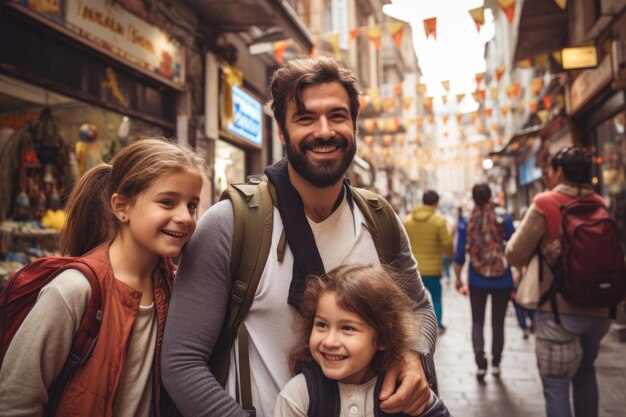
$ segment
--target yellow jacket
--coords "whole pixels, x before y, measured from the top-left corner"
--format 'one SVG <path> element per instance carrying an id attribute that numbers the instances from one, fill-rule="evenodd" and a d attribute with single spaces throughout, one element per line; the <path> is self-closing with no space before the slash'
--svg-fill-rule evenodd
<path id="1" fill-rule="evenodd" d="M 453 258 L 453 248 L 452 237 L 449 232 L 447 223 L 444 217 L 435 213 L 435 207 L 423 205 L 414 208 L 411 214 L 404 220 L 404 226 L 408 235 L 413 253 L 418 263 L 418 270 L 422 276 L 442 276 L 442 257 L 446 255 Z"/>

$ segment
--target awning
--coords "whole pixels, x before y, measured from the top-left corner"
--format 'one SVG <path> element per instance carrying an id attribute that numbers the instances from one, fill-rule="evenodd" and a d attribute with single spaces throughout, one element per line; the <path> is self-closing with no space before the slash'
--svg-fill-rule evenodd
<path id="1" fill-rule="evenodd" d="M 514 58 L 515 62 L 540 55 L 544 54 L 548 54 L 563 47 L 568 45 L 568 10 L 562 10 L 553 0 L 525 0 L 523 4 L 518 31 L 517 43 Z"/>
<path id="2" fill-rule="evenodd" d="M 489 156 L 495 156 L 502 157 L 506 156 L 513 157 L 524 156 L 528 151 L 527 146 L 532 145 L 526 139 L 530 137 L 534 137 L 538 136 L 544 139 L 557 131 L 566 123 L 566 119 L 562 115 L 558 115 L 543 123 L 533 125 L 517 131 L 503 148 L 496 152 L 490 152 Z"/>
<path id="3" fill-rule="evenodd" d="M 246 32 L 251 33 L 250 29 L 254 28 L 255 41 L 275 41 L 287 39 L 292 39 L 301 46 L 304 50 L 309 51 L 313 44 L 312 35 L 293 9 L 286 0 L 202 0 L 195 3 L 200 16 L 201 21 L 215 25 L 219 30 L 227 32 Z"/>

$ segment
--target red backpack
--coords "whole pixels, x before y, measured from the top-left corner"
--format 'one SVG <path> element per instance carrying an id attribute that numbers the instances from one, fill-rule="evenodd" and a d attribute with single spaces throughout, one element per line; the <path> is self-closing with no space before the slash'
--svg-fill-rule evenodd
<path id="1" fill-rule="evenodd" d="M 49 390 L 49 401 L 46 415 L 53 415 L 66 383 L 74 369 L 83 365 L 89 357 L 97 341 L 102 317 L 102 300 L 100 284 L 95 272 L 90 265 L 74 257 L 48 257 L 38 259 L 22 268 L 11 275 L 6 286 L 0 294 L 0 366 L 2 366 L 5 355 L 11 341 L 24 320 L 37 300 L 40 290 L 64 270 L 71 269 L 77 269 L 89 280 L 91 287 L 91 295 L 78 330 L 75 334 L 69 356 L 63 368 Z"/>
<path id="2" fill-rule="evenodd" d="M 562 254 L 555 267 L 555 281 L 556 289 L 570 303 L 583 307 L 611 307 L 624 300 L 626 293 L 626 265 L 620 242 L 618 228 L 604 204 L 596 198 L 580 198 L 561 206 L 561 229 L 560 236 L 562 248 Z"/>

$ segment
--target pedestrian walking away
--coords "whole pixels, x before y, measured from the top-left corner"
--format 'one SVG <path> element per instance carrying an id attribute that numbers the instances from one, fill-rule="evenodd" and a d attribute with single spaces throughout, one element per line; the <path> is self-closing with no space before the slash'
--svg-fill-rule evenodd
<path id="1" fill-rule="evenodd" d="M 274 417 L 328 417 L 355 414 L 371 417 L 383 415 L 377 405 L 382 382 L 382 374 L 387 368 L 403 358 L 410 349 L 411 334 L 417 329 L 411 314 L 414 302 L 401 290 L 402 277 L 395 277 L 392 271 L 381 266 L 346 265 L 335 269 L 326 274 L 309 278 L 302 304 L 302 315 L 297 322 L 299 330 L 299 341 L 290 354 L 290 368 L 296 376 L 290 380 L 280 393 L 274 410 Z M 427 409 L 422 416 L 445 417 L 450 415 L 443 402 L 430 390 Z"/>
<path id="2" fill-rule="evenodd" d="M 504 344 L 504 319 L 513 286 L 512 272 L 504 255 L 504 242 L 510 238 L 514 230 L 511 217 L 505 210 L 494 205 L 490 188 L 487 184 L 476 184 L 471 191 L 475 205 L 467 223 L 461 222 L 459 226 L 455 257 L 456 289 L 462 292 L 467 291 L 461 277 L 461 270 L 468 251 L 470 260 L 468 285 L 472 316 L 472 340 L 477 370 L 478 381 L 484 381 L 488 366 L 488 361 L 484 348 L 484 322 L 487 299 L 491 296 L 492 318 L 491 328 L 492 332 L 491 367 L 493 376 L 500 376 L 500 365 Z"/>
<path id="3" fill-rule="evenodd" d="M 83 317 L 94 313 L 87 310 L 93 286 L 84 273 L 74 268 L 64 270 L 40 291 L 36 302 L 13 337 L 0 368 L 0 416 L 18 415 L 145 416 L 169 415 L 166 393 L 161 389 L 160 366 L 161 344 L 174 274 L 174 265 L 171 258 L 179 255 L 183 246 L 191 237 L 196 225 L 196 211 L 205 179 L 203 160 L 184 146 L 158 139 L 141 139 L 125 147 L 113 158 L 111 165 L 102 164 L 88 171 L 73 188 L 67 206 L 67 221 L 61 236 L 62 253 L 75 257 L 95 272 L 101 295 L 101 311 L 95 316 L 101 323 L 99 333 L 90 335 L 97 341 L 85 364 L 74 369 L 63 391 L 47 392 L 74 357 L 68 357 L 75 341 L 84 338 L 86 334 L 76 334 Z M 53 403 L 57 412 L 49 408 Z"/>
<path id="4" fill-rule="evenodd" d="M 594 193 L 591 183 L 591 157 L 584 149 L 574 147 L 563 149 L 549 159 L 545 173 L 546 186 L 551 190 L 536 195 L 519 228 L 507 245 L 506 254 L 511 263 L 520 267 L 527 264 L 538 248 L 543 255 L 542 270 L 543 279 L 539 283 L 539 289 L 545 301 L 538 308 L 536 316 L 536 351 L 538 368 L 542 381 L 548 417 L 598 417 L 599 396 L 594 365 L 600 349 L 600 342 L 610 328 L 609 307 L 584 307 L 567 298 L 555 285 L 562 270 L 555 276 L 556 266 L 563 260 L 565 247 L 561 232 L 564 207 L 573 202 L 590 201 L 604 208 L 604 203 L 601 197 Z M 619 248 L 617 234 L 605 233 L 598 235 L 598 244 L 584 246 L 587 251 L 593 251 L 593 256 L 606 259 L 605 255 Z M 587 265 L 585 275 L 592 277 L 599 274 Z M 573 396 L 573 410 L 569 402 Z M 572 279 L 562 275 L 562 279 Z M 619 257 L 623 258 L 620 248 Z"/>
<path id="5" fill-rule="evenodd" d="M 448 225 L 444 217 L 436 212 L 439 201 L 439 195 L 431 189 L 423 194 L 423 204 L 414 208 L 411 213 L 404 221 L 404 226 L 410 241 L 413 254 L 416 258 L 423 281 L 431 296 L 437 320 L 439 331 L 444 332 L 445 328 L 442 321 L 442 294 L 441 279 L 443 271 L 443 257 L 453 257 L 452 237 L 448 230 Z"/>
<path id="6" fill-rule="evenodd" d="M 278 126 L 279 136 L 286 147 L 287 157 L 266 169 L 267 185 L 275 195 L 270 251 L 248 311 L 243 318 L 239 334 L 245 333 L 249 354 L 242 360 L 249 363 L 249 376 L 252 405 L 257 416 L 270 417 L 279 392 L 291 377 L 288 364 L 288 352 L 297 339 L 292 323 L 300 308 L 307 275 L 318 275 L 348 263 L 379 264 L 378 252 L 365 220 L 366 214 L 354 204 L 352 188 L 347 185 L 344 176 L 356 152 L 355 130 L 359 107 L 357 79 L 329 57 L 317 57 L 290 61 L 274 73 L 270 86 L 272 110 Z M 200 220 L 197 231 L 182 254 L 165 331 L 163 362 L 163 383 L 184 416 L 246 416 L 246 412 L 237 401 L 239 381 L 247 377 L 240 360 L 231 360 L 224 389 L 208 365 L 216 346 L 229 342 L 218 340 L 230 302 L 231 256 L 234 224 L 233 205 L 229 199 L 210 207 Z M 399 228 L 399 250 L 392 263 L 402 274 L 410 277 L 407 293 L 415 302 L 414 318 L 423 324 L 402 364 L 386 370 L 380 398 L 382 410 L 389 413 L 403 412 L 417 416 L 427 408 L 429 387 L 420 358 L 432 354 L 437 337 L 436 320 L 400 220 L 393 214 L 393 225 Z M 238 338 L 232 346 L 235 352 L 243 339 Z"/>

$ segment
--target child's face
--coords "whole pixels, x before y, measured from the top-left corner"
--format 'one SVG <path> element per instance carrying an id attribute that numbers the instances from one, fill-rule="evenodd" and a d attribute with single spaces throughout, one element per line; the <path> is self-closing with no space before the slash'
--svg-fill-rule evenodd
<path id="1" fill-rule="evenodd" d="M 326 377 L 343 383 L 356 384 L 362 384 L 375 375 L 370 366 L 371 361 L 378 348 L 376 330 L 358 315 L 347 311 L 336 304 L 336 296 L 334 292 L 325 292 L 319 298 L 313 327 L 309 342 L 309 347 L 314 359 L 321 367 Z"/>
<path id="2" fill-rule="evenodd" d="M 202 184 L 201 177 L 196 173 L 187 170 L 163 175 L 156 180 L 150 187 L 136 197 L 135 201 L 130 204 L 127 211 L 128 222 L 123 225 L 129 230 L 129 236 L 137 246 L 150 254 L 172 257 L 179 255 L 184 244 L 191 238 L 196 226 L 196 210 L 199 203 Z"/>

